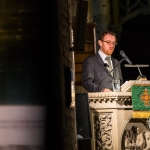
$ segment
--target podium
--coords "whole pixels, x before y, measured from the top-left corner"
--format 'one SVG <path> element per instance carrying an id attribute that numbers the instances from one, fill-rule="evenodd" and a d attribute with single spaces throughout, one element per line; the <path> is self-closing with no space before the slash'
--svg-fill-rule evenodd
<path id="1" fill-rule="evenodd" d="M 142 133 L 141 133 L 144 137 L 144 133 L 148 131 L 149 132 L 147 128 L 147 119 L 145 118 L 142 119 L 132 118 L 132 96 L 131 87 L 136 84 L 139 85 L 150 85 L 150 81 L 141 81 L 134 80 L 126 82 L 122 87 L 123 91 L 124 92 L 104 92 L 88 93 L 88 98 L 90 110 L 91 131 L 92 133 L 91 144 L 92 150 L 126 150 L 127 144 L 131 144 L 126 142 L 127 132 L 133 132 L 133 128 L 140 128 L 140 129 Z M 147 145 L 143 145 L 144 148 Z"/>
<path id="2" fill-rule="evenodd" d="M 150 81 L 148 80 L 149 81 L 145 80 L 141 81 L 137 80 L 128 80 L 130 81 L 126 81 L 121 87 L 121 91 L 124 92 L 131 92 L 131 89 L 132 85 L 145 85 L 150 86 Z"/>

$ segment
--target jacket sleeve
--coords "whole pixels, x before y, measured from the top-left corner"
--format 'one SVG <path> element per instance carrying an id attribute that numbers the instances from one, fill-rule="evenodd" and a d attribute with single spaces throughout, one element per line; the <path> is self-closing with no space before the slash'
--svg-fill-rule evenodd
<path id="1" fill-rule="evenodd" d="M 83 60 L 82 71 L 82 84 L 85 89 L 89 92 L 98 92 L 99 86 L 100 85 L 96 85 L 94 82 L 94 70 L 93 66 L 94 68 L 94 62 L 93 64 L 92 58 L 85 58 L 84 62 Z"/>

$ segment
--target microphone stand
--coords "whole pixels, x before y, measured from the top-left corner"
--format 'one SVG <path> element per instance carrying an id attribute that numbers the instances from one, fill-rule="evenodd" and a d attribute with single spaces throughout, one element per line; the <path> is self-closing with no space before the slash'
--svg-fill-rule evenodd
<path id="1" fill-rule="evenodd" d="M 119 65 L 126 59 L 124 58 L 122 59 L 121 60 L 109 73 L 101 80 L 101 81 L 99 85 L 98 90 L 98 92 L 101 84 L 108 75 Z"/>

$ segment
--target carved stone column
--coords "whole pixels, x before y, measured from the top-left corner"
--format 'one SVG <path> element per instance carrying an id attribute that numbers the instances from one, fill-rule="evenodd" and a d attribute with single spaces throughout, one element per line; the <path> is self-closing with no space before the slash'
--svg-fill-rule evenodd
<path id="1" fill-rule="evenodd" d="M 92 133 L 92 141 L 91 139 L 92 145 L 92 150 L 106 150 L 104 149 L 111 150 L 121 150 L 121 140 L 124 129 L 127 123 L 130 119 L 132 115 L 131 96 L 131 92 L 120 92 L 116 93 L 112 92 L 106 93 L 108 92 L 103 93 L 99 92 L 100 93 L 88 93 L 89 102 L 91 119 Z"/>

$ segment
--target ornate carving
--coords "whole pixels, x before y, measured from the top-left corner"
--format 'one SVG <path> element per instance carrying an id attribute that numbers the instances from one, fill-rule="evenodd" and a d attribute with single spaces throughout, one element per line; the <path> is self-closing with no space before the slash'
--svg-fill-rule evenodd
<path id="1" fill-rule="evenodd" d="M 141 101 L 144 102 L 145 107 L 146 106 L 150 106 L 150 95 L 148 89 L 145 88 L 143 91 L 143 92 L 140 96 Z"/>
<path id="2" fill-rule="evenodd" d="M 111 150 L 113 146 L 112 143 L 112 114 L 110 113 L 98 113 L 100 114 L 95 114 L 94 118 L 95 132 L 94 130 L 95 134 L 95 144 L 96 150 L 104 149 L 107 150 Z"/>
<path id="3" fill-rule="evenodd" d="M 89 104 L 91 108 L 92 110 L 92 108 L 96 109 L 101 108 L 120 108 L 118 107 L 123 108 L 132 108 L 131 93 L 132 92 L 98 92 L 94 93 L 88 93 Z"/>
<path id="4" fill-rule="evenodd" d="M 132 126 L 131 129 L 128 129 L 124 130 L 122 143 L 122 150 L 132 150 L 132 149 L 136 150 L 134 149 L 139 150 L 149 150 L 150 148 L 150 141 L 149 143 L 150 135 L 150 131 L 148 130 L 144 130 L 144 129 L 143 127 L 143 132 L 141 131 L 142 129 L 138 126 Z"/>

